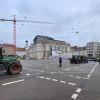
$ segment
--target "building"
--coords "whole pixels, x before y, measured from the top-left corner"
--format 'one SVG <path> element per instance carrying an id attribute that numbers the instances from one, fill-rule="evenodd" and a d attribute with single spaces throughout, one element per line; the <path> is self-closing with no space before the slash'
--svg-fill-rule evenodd
<path id="1" fill-rule="evenodd" d="M 65 54 L 66 53 L 67 53 L 71 50 L 70 45 L 71 44 L 67 44 L 65 43 L 67 42 L 63 41 L 56 40 L 50 37 L 38 35 L 33 39 L 33 43 L 29 46 L 28 54 L 29 52 L 28 56 L 31 58 L 36 59 L 49 58 L 51 56 L 64 56 Z"/>
<path id="2" fill-rule="evenodd" d="M 26 53 L 25 48 L 23 48 L 17 47 L 16 50 L 16 55 L 23 57 L 25 54 L 26 56 Z"/>
<path id="3" fill-rule="evenodd" d="M 90 57 L 100 57 L 100 42 L 94 42 L 96 41 L 87 43 L 87 56 Z"/>
<path id="4" fill-rule="evenodd" d="M 14 50 L 15 46 L 12 44 L 5 43 L 3 44 L 2 45 L 5 51 L 4 55 L 15 55 L 15 51 Z"/>
<path id="5" fill-rule="evenodd" d="M 25 48 L 22 48 L 16 47 L 16 54 L 15 53 L 14 48 L 15 50 L 15 46 L 13 44 L 3 43 L 5 44 L 1 44 L 1 45 L 5 51 L 4 54 L 4 55 L 17 55 L 21 56 L 25 55 L 26 51 L 25 53 Z"/>
<path id="6" fill-rule="evenodd" d="M 72 52 L 73 55 L 78 55 L 87 56 L 87 53 L 86 46 L 81 47 L 75 46 L 70 48 L 72 49 Z"/>

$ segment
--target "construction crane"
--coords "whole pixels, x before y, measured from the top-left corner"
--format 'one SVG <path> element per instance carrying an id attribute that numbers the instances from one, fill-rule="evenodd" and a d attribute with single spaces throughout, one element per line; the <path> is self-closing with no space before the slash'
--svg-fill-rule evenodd
<path id="1" fill-rule="evenodd" d="M 13 22 L 13 38 L 14 50 L 14 54 L 16 54 L 16 22 L 22 22 L 33 23 L 46 24 L 54 24 L 52 23 L 39 21 L 27 20 L 17 20 L 14 14 L 14 19 L 0 19 L 0 21 L 2 21 Z"/>

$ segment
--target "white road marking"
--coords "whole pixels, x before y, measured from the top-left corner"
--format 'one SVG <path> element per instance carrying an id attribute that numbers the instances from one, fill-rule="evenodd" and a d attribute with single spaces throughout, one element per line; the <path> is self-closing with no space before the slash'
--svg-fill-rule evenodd
<path id="1" fill-rule="evenodd" d="M 73 94 L 71 98 L 75 100 L 77 99 L 78 95 L 79 94 Z"/>
<path id="2" fill-rule="evenodd" d="M 41 74 L 39 73 L 34 73 L 37 74 Z"/>
<path id="3" fill-rule="evenodd" d="M 65 84 L 66 84 L 66 81 L 58 81 Z"/>
<path id="4" fill-rule="evenodd" d="M 79 93 L 83 90 L 81 88 L 77 88 L 76 92 Z"/>
<path id="5" fill-rule="evenodd" d="M 66 68 L 68 69 L 64 69 L 64 70 L 68 70 L 72 68 Z"/>
<path id="6" fill-rule="evenodd" d="M 34 70 L 35 69 L 23 68 L 24 69 L 30 70 Z"/>
<path id="7" fill-rule="evenodd" d="M 92 76 L 90 75 L 86 76 L 89 78 Z"/>
<path id="8" fill-rule="evenodd" d="M 11 84 L 20 82 L 25 81 L 25 79 L 21 79 L 21 80 L 14 81 L 6 83 L 1 84 L 3 85 L 3 86 Z"/>
<path id="9" fill-rule="evenodd" d="M 73 77 L 73 75 L 69 75 L 69 77 Z"/>
<path id="10" fill-rule="evenodd" d="M 46 77 L 41 77 L 43 76 L 39 77 L 42 79 Z"/>
<path id="11" fill-rule="evenodd" d="M 83 77 L 76 76 L 76 78 L 80 78 L 79 79 Z"/>
<path id="12" fill-rule="evenodd" d="M 50 80 L 52 78 L 46 78 L 44 79 Z"/>
<path id="13" fill-rule="evenodd" d="M 39 72 L 45 72 L 43 70 Z"/>
<path id="14" fill-rule="evenodd" d="M 26 74 L 28 76 L 32 74 Z"/>
<path id="15" fill-rule="evenodd" d="M 76 86 L 75 85 L 77 84 L 71 83 L 67 83 L 70 85 Z"/>
<path id="16" fill-rule="evenodd" d="M 89 78 L 83 78 L 86 79 L 91 79 Z"/>
<path id="17" fill-rule="evenodd" d="M 57 72 L 50 72 L 51 74 L 55 74 Z"/>
<path id="18" fill-rule="evenodd" d="M 95 70 L 98 64 L 98 62 L 92 69 L 88 75 L 87 76 L 89 79 Z"/>
<path id="19" fill-rule="evenodd" d="M 52 80 L 57 82 L 59 80 L 53 79 Z"/>

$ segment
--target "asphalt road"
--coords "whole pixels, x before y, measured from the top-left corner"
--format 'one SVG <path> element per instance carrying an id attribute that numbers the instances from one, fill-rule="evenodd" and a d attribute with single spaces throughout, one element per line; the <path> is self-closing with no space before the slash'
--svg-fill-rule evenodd
<path id="1" fill-rule="evenodd" d="M 0 100 L 100 100 L 100 65 L 96 62 L 90 62 L 86 64 L 70 64 L 69 61 L 63 61 L 62 67 L 60 69 L 59 64 L 57 61 L 45 60 L 24 60 L 26 61 L 21 61 L 23 67 L 23 71 L 18 75 L 8 75 L 4 72 L 5 73 L 0 73 Z"/>

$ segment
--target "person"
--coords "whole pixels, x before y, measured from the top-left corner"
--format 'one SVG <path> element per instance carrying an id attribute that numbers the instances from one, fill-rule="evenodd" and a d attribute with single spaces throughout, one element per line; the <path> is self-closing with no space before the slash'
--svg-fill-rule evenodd
<path id="1" fill-rule="evenodd" d="M 99 58 L 99 65 L 100 63 L 100 56 Z"/>
<path id="2" fill-rule="evenodd" d="M 63 58 L 59 57 L 59 67 L 62 67 L 62 59 Z"/>

